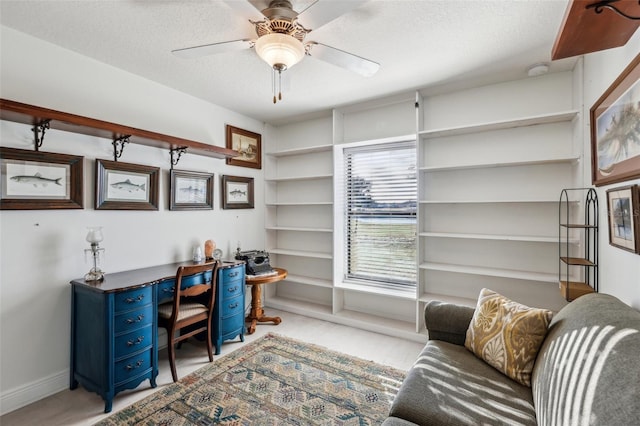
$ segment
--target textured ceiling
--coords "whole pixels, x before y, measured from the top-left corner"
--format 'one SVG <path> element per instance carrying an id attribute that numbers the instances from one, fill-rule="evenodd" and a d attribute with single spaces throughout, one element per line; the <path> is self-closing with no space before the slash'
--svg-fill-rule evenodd
<path id="1" fill-rule="evenodd" d="M 256 36 L 251 23 L 222 1 L 112 0 L 18 0 L 0 0 L 0 24 L 9 27 L 265 122 L 280 123 L 297 116 L 310 114 L 333 107 L 418 88 L 459 87 L 466 85 L 525 77 L 528 65 L 550 61 L 552 47 L 569 0 L 371 0 L 310 33 L 308 38 L 380 63 L 380 69 L 375 76 L 366 78 L 309 56 L 285 73 L 283 100 L 276 105 L 272 103 L 271 69 L 250 48 L 196 59 L 181 59 L 170 53 L 173 49 Z M 575 59 L 552 62 L 551 72 L 572 69 Z M 313 0 L 292 0 L 294 9 L 300 11 L 312 4 Z"/>

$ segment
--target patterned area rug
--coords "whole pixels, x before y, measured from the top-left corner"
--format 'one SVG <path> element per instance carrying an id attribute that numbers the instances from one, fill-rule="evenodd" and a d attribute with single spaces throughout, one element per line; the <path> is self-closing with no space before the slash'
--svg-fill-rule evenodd
<path id="1" fill-rule="evenodd" d="M 380 425 L 387 416 L 391 403 L 405 375 L 404 371 L 356 358 L 321 347 L 271 333 L 202 368 L 192 374 L 98 423 L 97 425 L 281 425 Z"/>

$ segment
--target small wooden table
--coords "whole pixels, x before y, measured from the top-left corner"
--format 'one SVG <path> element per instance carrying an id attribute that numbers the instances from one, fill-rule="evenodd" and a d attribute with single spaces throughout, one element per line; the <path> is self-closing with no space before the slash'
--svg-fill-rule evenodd
<path id="1" fill-rule="evenodd" d="M 247 333 L 250 334 L 254 333 L 258 322 L 272 322 L 276 325 L 281 323 L 281 317 L 268 317 L 264 315 L 264 311 L 261 299 L 262 288 L 262 284 L 274 283 L 283 280 L 287 277 L 287 270 L 280 268 L 273 268 L 276 272 L 276 274 L 255 276 L 249 275 L 245 275 L 246 285 L 251 285 L 252 287 L 251 295 L 252 295 L 250 312 L 245 321 L 251 323 L 247 329 Z"/>

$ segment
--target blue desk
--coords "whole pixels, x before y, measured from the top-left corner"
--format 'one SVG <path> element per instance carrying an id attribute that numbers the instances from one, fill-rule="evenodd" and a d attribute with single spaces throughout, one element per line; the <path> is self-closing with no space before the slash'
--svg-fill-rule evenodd
<path id="1" fill-rule="evenodd" d="M 182 262 L 110 274 L 106 274 L 102 282 L 86 282 L 82 279 L 71 280 L 71 330 L 70 389 L 76 389 L 79 383 L 88 390 L 98 393 L 105 401 L 105 412 L 111 412 L 113 398 L 120 391 L 135 388 L 148 378 L 152 387 L 156 387 L 156 378 L 158 374 L 158 335 L 157 312 L 158 304 L 171 299 L 175 282 L 175 274 L 179 266 L 192 264 L 192 262 Z M 214 312 L 213 340 L 218 354 L 223 341 L 239 337 L 244 342 L 245 270 L 243 262 L 226 262 L 219 268 L 216 301 Z M 210 281 L 211 277 L 203 273 L 182 279 L 184 287 Z"/>

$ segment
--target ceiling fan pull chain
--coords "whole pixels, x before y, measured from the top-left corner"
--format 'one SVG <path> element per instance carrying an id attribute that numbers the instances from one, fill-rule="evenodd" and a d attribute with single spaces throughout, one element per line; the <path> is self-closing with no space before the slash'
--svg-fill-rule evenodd
<path id="1" fill-rule="evenodd" d="M 275 104 L 277 103 L 276 92 L 276 80 L 275 69 L 272 68 L 272 87 L 273 99 L 273 103 Z"/>
<path id="2" fill-rule="evenodd" d="M 282 92 L 281 94 L 282 87 L 282 83 L 281 70 L 279 70 L 278 73 L 279 80 L 278 82 L 279 100 L 282 100 Z"/>

